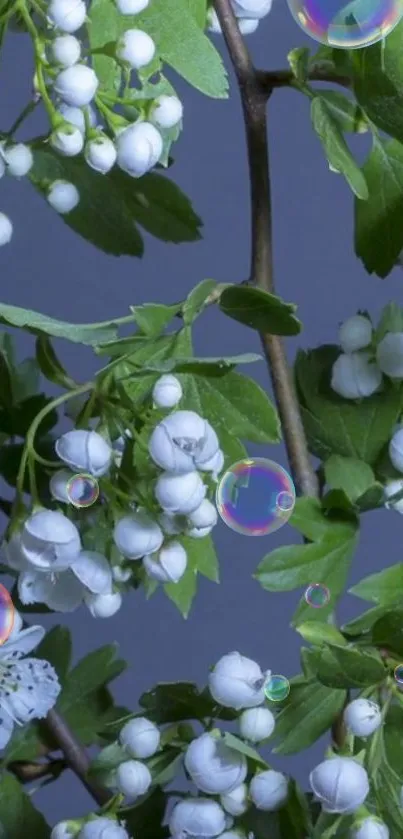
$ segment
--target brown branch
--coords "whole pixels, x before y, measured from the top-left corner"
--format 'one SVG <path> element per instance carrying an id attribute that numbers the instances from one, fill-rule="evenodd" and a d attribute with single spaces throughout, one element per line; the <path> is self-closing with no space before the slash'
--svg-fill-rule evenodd
<path id="1" fill-rule="evenodd" d="M 247 143 L 251 196 L 252 253 L 251 257 L 250 282 L 258 288 L 271 293 L 275 293 L 272 252 L 272 221 L 266 110 L 267 100 L 272 89 L 262 85 L 261 75 L 255 70 L 241 34 L 229 0 L 215 0 L 215 7 L 238 82 L 241 96 Z M 319 497 L 317 476 L 311 463 L 292 376 L 281 339 L 277 336 L 266 334 L 260 335 L 271 378 L 275 397 L 282 425 L 289 463 L 298 492 L 303 495 Z"/>
<path id="2" fill-rule="evenodd" d="M 274 89 L 288 87 L 299 87 L 294 75 L 291 70 L 285 70 L 263 71 L 256 70 L 256 75 L 261 90 L 269 97 Z M 308 82 L 319 82 L 335 84 L 348 88 L 351 88 L 351 78 L 340 73 L 328 69 L 323 66 L 318 65 L 312 69 L 307 78 Z"/>
<path id="3" fill-rule="evenodd" d="M 27 783 L 48 777 L 52 777 L 57 778 L 63 770 L 67 768 L 67 762 L 63 759 L 56 759 L 42 763 L 19 761 L 11 762 L 7 768 L 11 772 L 23 783 Z"/>
<path id="4" fill-rule="evenodd" d="M 94 782 L 89 780 L 87 776 L 90 765 L 90 761 L 85 749 L 71 730 L 66 722 L 60 714 L 53 708 L 48 714 L 46 718 L 46 724 L 49 731 L 64 755 L 66 763 L 81 781 L 94 800 L 100 805 L 102 805 L 109 801 L 113 794 L 110 791 Z"/>

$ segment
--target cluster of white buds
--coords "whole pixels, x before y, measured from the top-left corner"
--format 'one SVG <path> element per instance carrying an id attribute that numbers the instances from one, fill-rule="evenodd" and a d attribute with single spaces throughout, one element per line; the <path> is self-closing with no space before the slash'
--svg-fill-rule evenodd
<path id="1" fill-rule="evenodd" d="M 88 820 L 83 823 L 83 820 L 75 820 L 59 822 L 51 832 L 50 839 L 132 839 L 124 826 L 111 816 L 91 816 Z"/>
<path id="2" fill-rule="evenodd" d="M 33 163 L 33 155 L 29 146 L 23 143 L 8 143 L 3 140 L 0 144 L 0 179 L 6 174 L 17 178 L 21 178 L 27 175 L 32 167 Z M 4 213 L 0 211 L 0 246 L 10 243 L 13 233 L 13 225 L 9 217 Z"/>
<path id="3" fill-rule="evenodd" d="M 231 0 L 231 4 L 237 20 L 240 31 L 242 35 L 248 35 L 253 33 L 257 30 L 260 20 L 269 14 L 272 6 L 272 0 Z M 208 28 L 210 32 L 222 34 L 222 29 L 217 14 L 212 7 L 208 14 Z"/>
<path id="4" fill-rule="evenodd" d="M 403 477 L 401 478 L 396 478 L 387 482 L 384 488 L 384 492 L 385 508 L 392 509 L 403 515 Z M 388 451 L 390 460 L 395 470 L 403 475 L 403 426 L 398 425 L 395 429 L 390 441 Z"/>
<path id="5" fill-rule="evenodd" d="M 331 386 L 334 391 L 346 399 L 359 399 L 371 396 L 379 390 L 384 376 L 393 380 L 403 380 L 403 332 L 387 332 L 380 340 L 376 341 L 373 328 L 371 322 L 367 316 L 358 314 L 350 318 L 341 325 L 339 332 L 339 341 L 342 352 L 332 367 Z"/>

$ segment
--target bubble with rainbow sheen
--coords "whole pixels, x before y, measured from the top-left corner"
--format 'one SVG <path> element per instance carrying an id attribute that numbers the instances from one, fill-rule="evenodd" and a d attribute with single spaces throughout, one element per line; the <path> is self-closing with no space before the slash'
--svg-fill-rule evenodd
<path id="1" fill-rule="evenodd" d="M 278 464 L 270 460 L 262 458 L 250 458 L 234 463 L 223 475 L 216 489 L 216 503 L 219 514 L 226 525 L 238 533 L 249 536 L 262 536 L 272 533 L 282 527 L 289 520 L 295 504 L 295 489 L 292 479 L 286 470 Z"/>
<path id="2" fill-rule="evenodd" d="M 330 592 L 328 588 L 321 583 L 311 583 L 307 588 L 304 595 L 306 603 L 311 606 L 315 608 L 321 608 L 325 606 L 329 603 L 330 597 Z"/>
<path id="3" fill-rule="evenodd" d="M 66 492 L 70 503 L 77 508 L 87 508 L 96 502 L 99 496 L 99 487 L 97 479 L 90 474 L 84 473 L 75 475 L 67 482 Z"/>
<path id="4" fill-rule="evenodd" d="M 0 646 L 6 642 L 12 631 L 14 623 L 15 609 L 9 592 L 4 586 L 0 584 Z"/>
<path id="5" fill-rule="evenodd" d="M 403 687 L 403 664 L 400 664 L 395 667 L 394 672 L 394 676 L 395 680 L 400 687 Z"/>
<path id="6" fill-rule="evenodd" d="M 363 48 L 386 38 L 399 22 L 403 15 L 403 0 L 345 0 L 287 0 L 289 8 L 293 17 L 306 34 L 315 40 L 331 47 L 349 49 Z"/>
<path id="7" fill-rule="evenodd" d="M 286 677 L 278 674 L 279 675 L 271 675 L 264 687 L 264 692 L 268 700 L 273 701 L 283 701 L 287 697 L 290 692 L 290 683 Z"/>

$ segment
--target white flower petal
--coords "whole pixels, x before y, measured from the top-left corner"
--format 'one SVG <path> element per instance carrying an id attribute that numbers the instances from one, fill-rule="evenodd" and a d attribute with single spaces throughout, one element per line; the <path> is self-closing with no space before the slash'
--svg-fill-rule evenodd
<path id="1" fill-rule="evenodd" d="M 83 601 L 86 591 L 84 585 L 69 571 L 57 574 L 36 573 L 32 571 L 20 575 L 18 582 L 18 588 L 20 599 L 24 604 L 43 603 L 53 610 L 64 613 L 74 611 Z"/>
<path id="2" fill-rule="evenodd" d="M 45 630 L 42 626 L 36 625 L 21 631 L 13 637 L 10 636 L 6 642 L 0 648 L 0 660 L 15 659 L 20 658 L 30 652 L 40 644 L 45 634 Z"/>
<path id="3" fill-rule="evenodd" d="M 17 724 L 24 724 L 33 719 L 44 718 L 50 709 L 54 706 L 61 689 L 56 673 L 51 665 L 46 661 L 35 659 L 23 659 L 25 660 L 12 662 L 7 666 L 2 667 L 0 682 L 0 707 L 6 711 Z"/>
<path id="4" fill-rule="evenodd" d="M 108 561 L 104 555 L 94 551 L 82 551 L 72 565 L 71 569 L 78 579 L 91 593 L 98 594 L 106 594 L 111 593 L 112 587 L 112 572 Z"/>
<path id="5" fill-rule="evenodd" d="M 4 749 L 8 743 L 11 737 L 13 730 L 14 726 L 14 722 L 10 715 L 6 712 L 4 708 L 0 708 L 0 750 Z M 2 835 L 0 833 L 0 838 Z"/>

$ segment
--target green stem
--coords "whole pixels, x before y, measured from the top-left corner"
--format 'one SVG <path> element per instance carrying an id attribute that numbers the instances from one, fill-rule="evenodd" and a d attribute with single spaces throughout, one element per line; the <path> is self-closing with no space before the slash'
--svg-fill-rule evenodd
<path id="1" fill-rule="evenodd" d="M 6 139 L 12 139 L 14 135 L 18 129 L 32 112 L 33 112 L 39 103 L 40 99 L 36 98 L 28 103 L 20 114 L 15 121 L 10 129 L 5 136 Z"/>
<path id="2" fill-rule="evenodd" d="M 24 0 L 18 0 L 16 7 L 20 13 L 26 25 L 28 31 L 33 41 L 35 56 L 36 76 L 38 88 L 47 111 L 52 121 L 54 117 L 55 109 L 49 96 L 43 74 L 43 61 L 41 49 L 42 45 L 38 31 L 35 26 L 25 4 Z"/>

